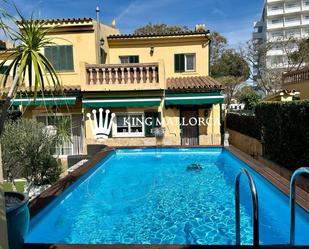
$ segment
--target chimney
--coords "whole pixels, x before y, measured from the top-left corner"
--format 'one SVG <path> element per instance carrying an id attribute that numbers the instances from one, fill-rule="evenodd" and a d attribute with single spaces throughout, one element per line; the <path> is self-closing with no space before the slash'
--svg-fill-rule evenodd
<path id="1" fill-rule="evenodd" d="M 116 28 L 116 21 L 115 17 L 112 21 L 111 26 L 114 28 Z"/>
<path id="2" fill-rule="evenodd" d="M 205 31 L 205 24 L 197 24 L 195 27 L 195 31 L 200 32 Z"/>

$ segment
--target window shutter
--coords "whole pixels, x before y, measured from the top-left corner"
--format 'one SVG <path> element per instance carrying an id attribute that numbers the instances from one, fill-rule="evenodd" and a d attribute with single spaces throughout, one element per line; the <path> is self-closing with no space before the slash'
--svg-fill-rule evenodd
<path id="1" fill-rule="evenodd" d="M 184 72 L 185 70 L 185 58 L 184 54 L 175 54 L 174 59 L 175 72 L 178 73 Z"/>
<path id="2" fill-rule="evenodd" d="M 161 125 L 156 123 L 158 119 L 161 123 L 161 113 L 159 112 L 145 112 L 145 119 L 147 122 L 145 120 L 145 135 L 147 137 L 154 137 L 154 134 L 151 133 L 151 130 L 156 127 L 161 127 Z M 150 123 L 150 125 L 147 125 L 146 123 Z"/>
<path id="3" fill-rule="evenodd" d="M 69 45 L 63 45 L 59 46 L 55 46 L 45 47 L 44 49 L 44 53 L 48 60 L 51 62 L 54 67 L 56 71 L 69 71 L 74 70 L 73 59 L 73 46 Z"/>
<path id="4" fill-rule="evenodd" d="M 129 63 L 139 63 L 139 56 L 129 56 Z"/>
<path id="5" fill-rule="evenodd" d="M 65 46 L 66 48 L 66 70 L 74 70 L 73 61 L 73 46 Z"/>
<path id="6" fill-rule="evenodd" d="M 57 56 L 59 65 L 59 69 L 60 71 L 63 70 L 67 70 L 67 55 L 68 57 L 66 46 L 60 46 L 58 47 Z"/>

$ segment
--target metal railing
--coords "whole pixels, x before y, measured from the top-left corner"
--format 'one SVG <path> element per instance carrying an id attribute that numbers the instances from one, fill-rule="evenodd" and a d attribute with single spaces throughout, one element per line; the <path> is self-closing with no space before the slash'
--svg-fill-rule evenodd
<path id="1" fill-rule="evenodd" d="M 259 220 L 258 201 L 258 197 L 256 187 L 254 182 L 253 179 L 250 174 L 246 169 L 242 168 L 241 167 L 241 172 L 237 175 L 235 185 L 235 204 L 236 232 L 236 245 L 240 245 L 241 241 L 240 232 L 240 192 L 239 194 L 240 188 L 240 179 L 243 174 L 246 175 L 247 178 L 249 182 L 251 194 L 253 205 L 253 212 L 252 210 L 253 216 L 253 245 L 258 247 L 259 243 Z"/>
<path id="2" fill-rule="evenodd" d="M 296 183 L 297 177 L 303 174 L 309 174 L 309 167 L 304 167 L 300 168 L 294 172 L 291 178 L 290 185 L 290 245 L 294 245 L 295 243 L 295 193 Z"/>

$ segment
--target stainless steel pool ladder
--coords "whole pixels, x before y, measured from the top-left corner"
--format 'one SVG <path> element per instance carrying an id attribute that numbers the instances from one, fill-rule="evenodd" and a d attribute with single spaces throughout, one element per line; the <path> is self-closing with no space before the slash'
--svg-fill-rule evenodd
<path id="1" fill-rule="evenodd" d="M 254 247 L 259 245 L 259 218 L 258 201 L 258 197 L 256 187 L 253 179 L 250 174 L 246 169 L 242 168 L 241 167 L 241 172 L 237 175 L 235 185 L 235 204 L 236 232 L 236 245 L 240 245 L 241 241 L 240 232 L 240 179 L 243 174 L 246 175 L 247 179 L 248 179 L 250 188 L 253 205 L 253 212 L 252 210 L 253 216 L 253 243 Z"/>
<path id="2" fill-rule="evenodd" d="M 309 174 L 309 167 L 304 167 L 300 168 L 294 172 L 291 178 L 290 185 L 290 245 L 294 245 L 295 243 L 295 193 L 296 183 L 297 177 L 303 174 Z"/>

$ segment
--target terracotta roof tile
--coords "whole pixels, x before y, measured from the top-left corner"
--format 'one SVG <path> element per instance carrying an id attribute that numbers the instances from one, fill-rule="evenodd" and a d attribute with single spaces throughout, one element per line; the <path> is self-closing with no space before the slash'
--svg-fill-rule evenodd
<path id="1" fill-rule="evenodd" d="M 176 77 L 168 78 L 167 81 L 167 89 L 170 90 L 177 90 L 188 89 L 186 90 L 195 89 L 199 89 L 220 90 L 222 89 L 222 85 L 210 76 L 188 76 L 186 77 Z"/>
<path id="2" fill-rule="evenodd" d="M 120 34 L 112 35 L 108 36 L 108 39 L 125 39 L 134 38 L 151 37 L 170 36 L 181 36 L 200 35 L 207 35 L 209 32 L 209 30 L 204 30 L 198 31 L 192 30 L 190 31 L 173 32 L 157 33 L 138 34 Z"/>
<path id="3" fill-rule="evenodd" d="M 62 86 L 58 91 L 56 88 L 56 91 L 53 87 L 49 87 L 47 86 L 46 85 L 44 94 L 59 92 L 62 90 L 64 94 L 65 93 L 79 93 L 81 91 L 81 87 L 77 85 L 64 85 L 66 86 Z M 18 92 L 19 94 L 28 93 L 26 94 L 30 94 L 33 92 L 30 92 L 28 87 L 21 87 Z M 9 89 L 10 88 L 5 88 L 6 93 Z M 39 90 L 38 93 L 41 93 L 41 90 Z"/>
<path id="4" fill-rule="evenodd" d="M 54 24 L 61 23 L 68 24 L 79 23 L 92 22 L 93 19 L 91 18 L 64 18 L 62 19 L 47 19 L 33 20 L 36 22 L 44 22 L 46 24 Z M 20 21 L 17 22 L 20 23 Z"/>

